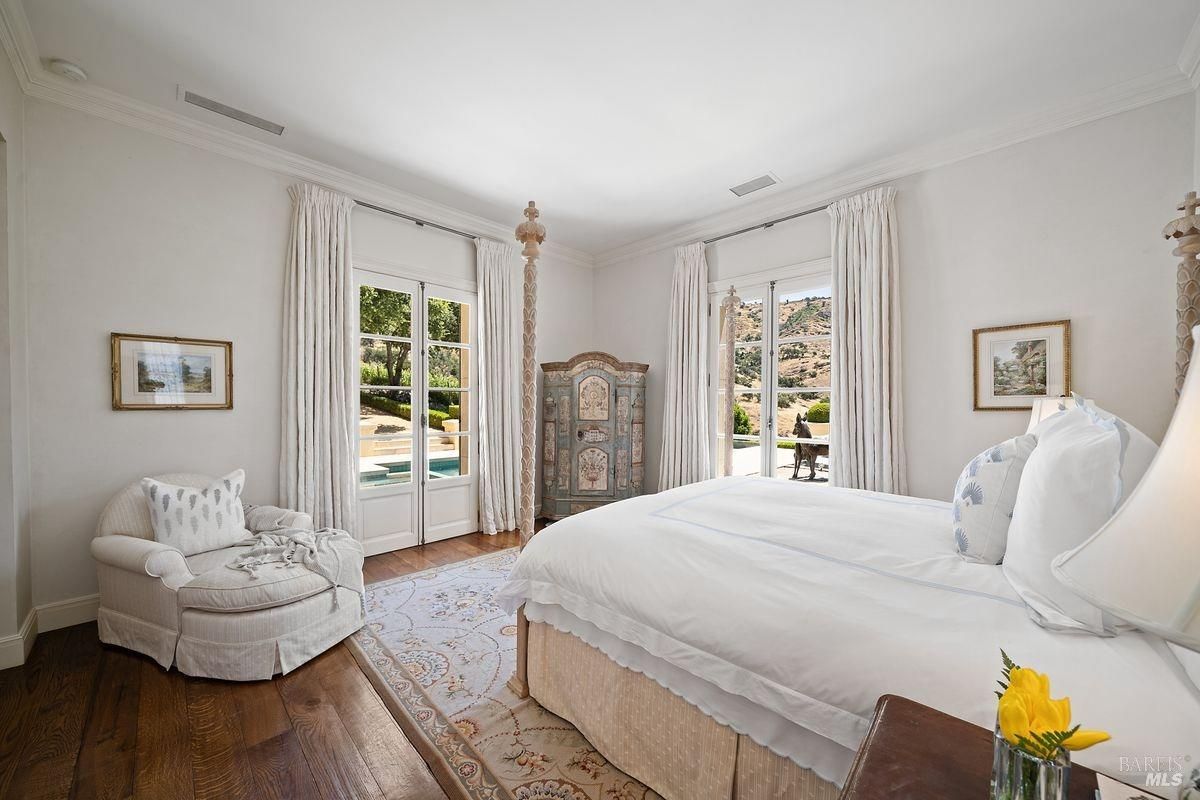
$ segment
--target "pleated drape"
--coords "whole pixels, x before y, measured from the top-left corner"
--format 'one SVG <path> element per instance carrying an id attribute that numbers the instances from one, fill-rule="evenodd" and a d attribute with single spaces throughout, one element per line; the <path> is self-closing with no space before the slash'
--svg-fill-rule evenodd
<path id="1" fill-rule="evenodd" d="M 660 491 L 713 477 L 710 455 L 710 428 L 707 395 L 708 365 L 708 271 L 703 242 L 676 248 L 668 332 L 668 354 L 665 384 L 662 445 L 658 487 Z"/>
<path id="2" fill-rule="evenodd" d="M 907 493 L 902 417 L 898 239 L 893 187 L 883 187 L 832 203 L 828 209 L 832 222 L 832 326 L 832 381 L 830 447 L 831 482 L 838 486 L 901 494 Z"/>
<path id="3" fill-rule="evenodd" d="M 480 507 L 483 532 L 490 535 L 500 530 L 512 530 L 518 527 L 521 462 L 521 392 L 522 318 L 521 265 L 515 248 L 492 240 L 477 239 L 477 278 L 479 301 L 477 332 L 478 371 Z"/>
<path id="4" fill-rule="evenodd" d="M 285 287 L 280 486 L 283 503 L 289 508 L 310 513 L 318 528 L 329 527 L 353 531 L 356 519 L 355 504 L 358 476 L 354 429 L 356 406 L 353 395 L 353 371 L 358 363 L 351 254 L 350 216 L 354 200 L 315 185 L 302 184 L 289 189 L 294 205 L 292 235 L 287 255 Z"/>

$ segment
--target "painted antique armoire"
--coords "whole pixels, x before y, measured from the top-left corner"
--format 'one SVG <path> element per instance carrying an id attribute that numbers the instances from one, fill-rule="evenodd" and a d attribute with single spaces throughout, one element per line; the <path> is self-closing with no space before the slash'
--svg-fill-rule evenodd
<path id="1" fill-rule="evenodd" d="M 556 520 L 600 505 L 641 494 L 644 481 L 645 381 L 648 365 L 621 361 L 604 352 L 585 352 L 565 362 L 543 362 L 543 393 L 542 516 Z"/>

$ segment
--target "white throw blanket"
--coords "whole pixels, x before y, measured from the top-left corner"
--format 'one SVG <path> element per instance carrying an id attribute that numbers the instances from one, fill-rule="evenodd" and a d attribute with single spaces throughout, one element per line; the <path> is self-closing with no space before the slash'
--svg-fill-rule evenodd
<path id="1" fill-rule="evenodd" d="M 275 564 L 279 569 L 299 565 L 325 578 L 334 586 L 348 588 L 363 598 L 364 586 L 362 570 L 363 555 L 360 544 L 345 531 L 333 529 L 312 530 L 293 528 L 259 533 L 238 543 L 239 547 L 249 545 L 254 548 L 226 565 L 232 569 L 242 570 L 257 578 L 259 570 L 268 564 Z M 338 595 L 334 592 L 334 608 L 338 606 Z"/>
<path id="2" fill-rule="evenodd" d="M 257 505 L 243 504 L 246 528 L 252 533 L 269 532 L 275 532 L 291 529 L 313 529 L 314 525 L 310 515 L 300 512 L 269 505 Z"/>

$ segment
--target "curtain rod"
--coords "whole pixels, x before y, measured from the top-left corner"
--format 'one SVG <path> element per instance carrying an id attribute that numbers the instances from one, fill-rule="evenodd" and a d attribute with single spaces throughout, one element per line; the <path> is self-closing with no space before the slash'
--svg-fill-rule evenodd
<path id="1" fill-rule="evenodd" d="M 410 221 L 421 227 L 429 227 L 469 239 L 476 240 L 483 238 L 478 235 L 462 231 L 386 208 L 359 200 L 354 200 L 356 205 Z"/>
<path id="2" fill-rule="evenodd" d="M 702 241 L 705 246 L 726 239 L 757 230 L 770 228 L 776 224 L 802 217 L 825 210 L 830 206 L 828 204 L 795 213 L 789 215 L 708 239 Z"/>

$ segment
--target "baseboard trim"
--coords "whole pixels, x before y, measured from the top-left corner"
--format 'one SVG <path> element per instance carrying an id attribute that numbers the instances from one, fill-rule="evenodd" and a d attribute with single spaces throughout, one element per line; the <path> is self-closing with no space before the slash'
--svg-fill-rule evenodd
<path id="1" fill-rule="evenodd" d="M 46 632 L 93 621 L 97 618 L 100 595 L 94 594 L 36 606 L 37 622 L 38 632 Z"/>
<path id="2" fill-rule="evenodd" d="M 31 609 L 16 634 L 0 638 L 0 669 L 5 669 L 23 664 L 31 650 L 38 631 L 36 609 Z"/>

